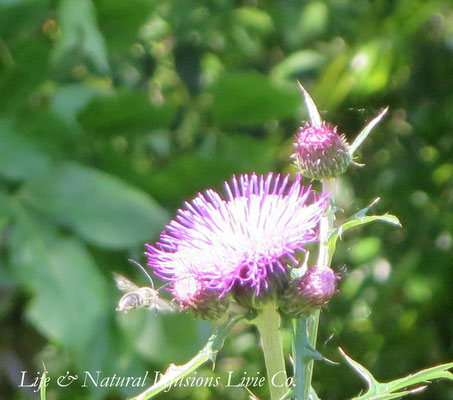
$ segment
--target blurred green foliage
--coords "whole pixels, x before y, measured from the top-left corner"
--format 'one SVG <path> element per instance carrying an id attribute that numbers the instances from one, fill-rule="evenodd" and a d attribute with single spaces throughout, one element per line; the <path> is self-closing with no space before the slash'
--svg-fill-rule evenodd
<path id="1" fill-rule="evenodd" d="M 340 291 L 321 316 L 320 349 L 327 357 L 339 361 L 339 344 L 383 381 L 452 359 L 453 253 L 453 6 L 449 0 L 330 0 L 301 1 L 291 0 L 232 2 L 225 0 L 202 1 L 140 0 L 0 0 L 0 372 L 0 397 L 6 399 L 37 398 L 30 389 L 18 389 L 22 370 L 39 371 L 43 360 L 52 379 L 69 371 L 82 377 L 84 371 L 102 371 L 102 375 L 142 376 L 145 370 L 162 370 L 171 362 L 184 362 L 201 347 L 211 331 L 209 324 L 193 320 L 190 316 L 155 316 L 140 311 L 120 316 L 113 311 L 119 295 L 111 280 L 111 270 L 120 271 L 145 286 L 146 279 L 125 262 L 129 256 L 140 260 L 144 242 L 153 242 L 168 219 L 183 202 L 208 186 L 219 189 L 232 174 L 246 172 L 293 171 L 288 165 L 293 133 L 305 116 L 296 78 L 308 88 L 324 116 L 352 140 L 359 128 L 383 106 L 390 106 L 390 114 L 363 146 L 359 159 L 367 167 L 351 169 L 338 185 L 344 219 L 380 196 L 375 212 L 390 212 L 400 217 L 404 228 L 375 224 L 346 233 L 333 262 L 338 270 L 345 264 Z M 246 324 L 237 326 L 219 357 L 215 373 L 226 379 L 227 370 L 263 374 L 263 364 L 255 333 Z M 360 383 L 345 366 L 317 365 L 314 384 L 322 399 L 344 399 L 359 392 Z M 52 381 L 47 394 L 49 399 L 114 399 L 137 393 L 135 388 L 60 388 Z M 245 389 L 177 388 L 160 397 L 169 399 L 247 399 Z M 453 399 L 453 388 L 446 383 L 431 386 L 419 399 Z M 209 367 L 198 372 L 202 376 L 213 376 Z M 256 394 L 266 399 L 266 391 L 259 389 Z"/>

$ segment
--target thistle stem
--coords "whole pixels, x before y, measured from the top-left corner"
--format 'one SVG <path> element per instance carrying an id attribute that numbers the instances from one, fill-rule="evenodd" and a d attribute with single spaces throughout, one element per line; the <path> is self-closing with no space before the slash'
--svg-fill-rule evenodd
<path id="1" fill-rule="evenodd" d="M 258 316 L 253 322 L 257 327 L 260 334 L 265 361 L 268 382 L 270 390 L 271 400 L 279 400 L 285 397 L 288 390 L 286 386 L 287 376 L 283 353 L 282 342 L 280 331 L 280 326 L 281 318 L 276 306 L 272 301 L 263 307 L 259 312 Z"/>
<path id="2" fill-rule="evenodd" d="M 297 400 L 303 400 L 305 391 L 304 387 L 305 383 L 305 368 L 304 359 L 306 359 L 305 354 L 305 346 L 307 334 L 306 319 L 305 317 L 293 320 L 293 347 L 294 371 L 296 386 L 295 384 L 294 395 Z"/>
<path id="3" fill-rule="evenodd" d="M 307 329 L 300 334 L 306 334 L 306 339 L 314 350 L 316 347 L 318 328 L 319 324 L 320 310 L 318 310 L 308 317 L 307 318 L 306 325 Z M 304 395 L 303 400 L 308 400 L 311 398 L 309 396 L 311 387 L 311 383 L 313 374 L 314 360 L 310 359 L 304 359 L 304 375 L 305 379 L 304 386 Z"/>
<path id="4" fill-rule="evenodd" d="M 323 216 L 320 221 L 319 248 L 317 266 L 329 266 L 333 255 L 329 250 L 328 242 L 330 233 L 333 228 L 334 216 L 333 210 L 328 210 L 327 215 Z M 317 337 L 320 313 L 320 309 L 305 319 L 306 320 L 306 329 L 302 329 L 305 324 L 301 324 L 298 341 L 304 340 L 303 335 L 306 335 L 306 339 L 313 349 L 316 348 Z M 304 376 L 303 389 L 304 393 L 303 400 L 309 400 L 314 363 L 314 361 L 306 358 L 302 356 L 302 361 L 304 364 Z M 322 181 L 322 194 L 325 195 L 330 193 L 330 201 L 333 205 L 334 193 L 335 179 L 326 180 L 328 179 Z"/>

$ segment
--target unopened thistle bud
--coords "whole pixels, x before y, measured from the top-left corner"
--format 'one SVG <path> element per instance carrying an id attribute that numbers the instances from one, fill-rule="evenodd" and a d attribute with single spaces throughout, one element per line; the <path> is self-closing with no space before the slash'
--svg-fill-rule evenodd
<path id="1" fill-rule="evenodd" d="M 332 127 L 324 122 L 320 127 L 313 126 L 309 124 L 299 129 L 294 145 L 296 149 L 294 156 L 296 161 L 296 165 L 299 169 L 302 175 L 309 178 L 321 180 L 335 177 L 345 172 L 352 160 L 352 156 L 349 150 L 349 146 L 344 136 L 337 133 L 337 127 Z"/>
<path id="2" fill-rule="evenodd" d="M 311 268 L 300 278 L 293 279 L 290 284 L 284 295 L 280 308 L 283 313 L 292 318 L 297 318 L 311 313 L 323 306 L 327 303 L 336 291 L 338 277 L 330 267 L 315 267 Z"/>

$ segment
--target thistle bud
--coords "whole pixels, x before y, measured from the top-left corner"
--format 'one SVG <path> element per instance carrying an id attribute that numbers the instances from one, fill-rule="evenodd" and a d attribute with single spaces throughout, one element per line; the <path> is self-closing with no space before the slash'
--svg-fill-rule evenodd
<path id="1" fill-rule="evenodd" d="M 195 317 L 207 320 L 216 320 L 222 317 L 225 313 L 228 307 L 228 299 L 225 297 L 221 298 L 219 291 L 207 288 L 193 277 L 187 277 L 176 281 L 173 283 L 173 293 L 183 310 L 193 313 Z"/>
<path id="2" fill-rule="evenodd" d="M 344 135 L 337 134 L 337 127 L 332 127 L 324 122 L 320 127 L 313 126 L 309 124 L 300 128 L 296 136 L 296 140 L 294 144 L 296 148 L 296 152 L 294 156 L 296 160 L 296 164 L 299 169 L 301 174 L 309 178 L 321 180 L 335 177 L 345 172 L 352 160 L 352 156 L 349 150 L 349 147 Z"/>
<path id="3" fill-rule="evenodd" d="M 302 277 L 293 280 L 285 292 L 281 304 L 280 308 L 283 313 L 292 318 L 297 318 L 311 313 L 323 306 L 327 303 L 336 291 L 338 277 L 330 267 L 316 267 L 310 268 Z"/>

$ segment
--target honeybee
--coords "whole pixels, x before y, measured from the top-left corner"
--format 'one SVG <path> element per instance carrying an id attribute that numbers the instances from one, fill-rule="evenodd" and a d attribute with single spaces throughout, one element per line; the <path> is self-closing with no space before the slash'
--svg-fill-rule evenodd
<path id="1" fill-rule="evenodd" d="M 157 315 L 158 312 L 163 313 L 174 313 L 179 311 L 179 307 L 173 302 L 161 298 L 158 292 L 154 287 L 154 284 L 151 278 L 145 269 L 140 264 L 133 260 L 128 260 L 132 263 L 138 266 L 147 276 L 151 285 L 150 287 L 139 287 L 124 276 L 117 273 L 113 273 L 115 282 L 119 290 L 125 293 L 120 299 L 116 308 L 116 311 L 122 311 L 127 312 L 139 308 L 144 308 L 154 310 Z"/>

